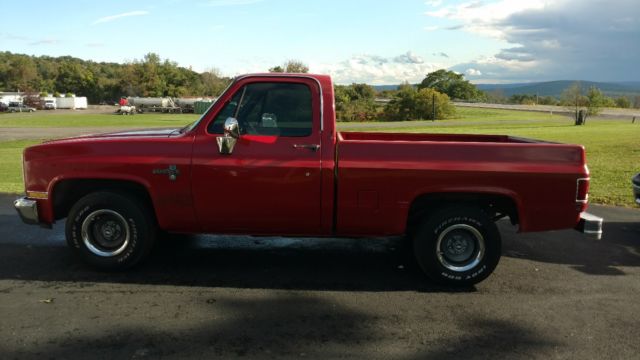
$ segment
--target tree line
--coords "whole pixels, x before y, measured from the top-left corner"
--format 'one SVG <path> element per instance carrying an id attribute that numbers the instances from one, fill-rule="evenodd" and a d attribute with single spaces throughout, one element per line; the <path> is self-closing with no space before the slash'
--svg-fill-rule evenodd
<path id="1" fill-rule="evenodd" d="M 614 97 L 606 96 L 599 88 L 592 86 L 587 89 L 579 82 L 575 82 L 563 91 L 559 97 L 553 96 L 539 96 L 535 94 L 514 94 L 508 97 L 504 96 L 504 93 L 500 89 L 485 92 L 486 102 L 490 103 L 505 104 L 532 105 L 548 105 L 565 106 L 574 104 L 575 97 L 574 94 L 577 90 L 583 104 L 589 96 L 596 99 L 600 107 L 621 108 L 640 108 L 640 96 L 620 96 Z"/>
<path id="2" fill-rule="evenodd" d="M 435 120 L 448 118 L 455 115 L 455 108 L 451 102 L 451 99 L 471 101 L 481 101 L 485 95 L 460 74 L 442 69 L 430 73 L 418 84 L 414 85 L 407 83 L 401 84 L 397 90 L 386 90 L 377 95 L 374 88 L 365 84 L 354 84 L 347 86 L 335 86 L 335 98 L 337 119 L 343 121 L 372 121 Z M 381 97 L 389 100 L 383 103 L 376 102 L 375 97 Z"/>
<path id="3" fill-rule="evenodd" d="M 114 101 L 123 96 L 149 96 L 154 97 L 169 96 L 173 97 L 192 96 L 218 96 L 232 79 L 221 75 L 217 68 L 200 73 L 180 66 L 176 63 L 169 60 L 163 60 L 156 53 L 147 53 L 142 60 L 136 60 L 122 64 L 89 61 L 67 56 L 60 57 L 40 56 L 32 56 L 7 52 L 0 52 L 0 91 L 16 91 L 36 93 L 72 93 L 88 97 L 89 103 L 98 103 L 102 101 Z"/>

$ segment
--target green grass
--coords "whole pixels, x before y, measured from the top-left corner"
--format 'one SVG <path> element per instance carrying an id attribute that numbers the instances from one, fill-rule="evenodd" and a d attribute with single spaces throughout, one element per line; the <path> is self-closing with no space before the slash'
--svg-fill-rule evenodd
<path id="1" fill-rule="evenodd" d="M 39 111 L 34 113 L 22 113 L 4 114 L 0 115 L 0 128 L 5 127 L 24 127 L 28 128 L 37 127 L 145 127 L 159 127 L 182 126 L 192 122 L 198 119 L 200 115 L 188 114 L 139 114 L 131 116 L 127 116 L 112 114 L 88 114 L 81 111 L 70 113 L 53 113 L 45 111 Z"/>
<path id="2" fill-rule="evenodd" d="M 9 141 L 7 142 L 0 142 L 0 192 L 15 193 L 19 193 L 24 191 L 23 181 L 21 172 L 22 168 L 21 163 L 22 159 L 21 155 L 24 148 L 38 142 L 36 141 Z"/>
<path id="3" fill-rule="evenodd" d="M 456 115 L 451 119 L 462 119 L 466 121 L 481 121 L 483 122 L 488 120 L 495 121 L 566 121 L 567 117 L 563 115 L 553 114 L 546 112 L 521 111 L 515 110 L 491 109 L 466 107 L 456 107 Z"/>
<path id="4" fill-rule="evenodd" d="M 640 123 L 632 124 L 628 121 L 612 120 L 589 120 L 586 126 L 573 126 L 573 120 L 566 116 L 546 113 L 489 109 L 459 108 L 457 118 L 442 121 L 378 123 L 339 123 L 339 130 L 401 132 L 502 134 L 584 145 L 587 151 L 587 159 L 592 176 L 591 201 L 597 203 L 625 206 L 633 206 L 630 181 L 633 174 L 640 171 Z M 197 115 L 149 114 L 130 116 L 120 116 L 101 114 L 41 114 L 35 113 L 12 117 L 6 115 L 0 116 L 0 127 L 33 127 L 60 126 L 75 127 L 100 126 L 110 127 L 123 126 L 143 127 L 183 125 L 197 119 Z M 20 161 L 22 148 L 35 142 L 31 141 L 0 142 L 0 192 L 23 192 Z"/>

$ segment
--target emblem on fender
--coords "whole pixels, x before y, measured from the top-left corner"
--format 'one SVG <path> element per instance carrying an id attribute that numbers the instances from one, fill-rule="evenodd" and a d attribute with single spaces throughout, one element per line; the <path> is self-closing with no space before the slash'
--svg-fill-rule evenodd
<path id="1" fill-rule="evenodd" d="M 180 173 L 180 172 L 176 165 L 170 165 L 168 168 L 164 169 L 153 169 L 152 172 L 153 174 L 168 175 L 171 181 L 175 181 Z"/>

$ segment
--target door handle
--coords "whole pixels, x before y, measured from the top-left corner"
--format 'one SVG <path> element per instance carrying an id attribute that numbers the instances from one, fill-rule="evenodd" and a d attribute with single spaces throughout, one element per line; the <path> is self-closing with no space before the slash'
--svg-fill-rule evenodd
<path id="1" fill-rule="evenodd" d="M 319 144 L 294 144 L 293 147 L 297 149 L 308 149 L 314 151 L 314 152 L 319 150 L 320 146 Z"/>

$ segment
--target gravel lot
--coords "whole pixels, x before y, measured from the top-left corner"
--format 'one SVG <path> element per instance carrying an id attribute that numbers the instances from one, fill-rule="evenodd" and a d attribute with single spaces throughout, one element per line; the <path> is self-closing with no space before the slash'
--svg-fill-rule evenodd
<path id="1" fill-rule="evenodd" d="M 298 358 L 471 359 L 524 358 L 637 359 L 640 348 L 637 335 L 640 324 L 640 210 L 593 206 L 592 211 L 606 219 L 604 240 L 590 240 L 573 231 L 517 235 L 511 226 L 502 223 L 504 257 L 491 278 L 473 288 L 454 291 L 429 283 L 410 264 L 396 239 L 297 239 L 201 236 L 185 241 L 165 241 L 159 244 L 149 261 L 126 273 L 101 273 L 78 263 L 64 246 L 62 223 L 49 230 L 21 224 L 11 207 L 12 196 L 1 195 L 0 200 L 0 350 L 3 359 L 44 358 L 112 359 L 117 358 Z"/>

